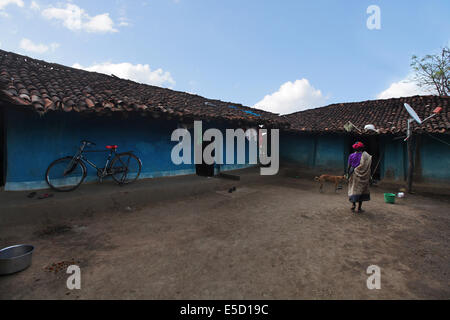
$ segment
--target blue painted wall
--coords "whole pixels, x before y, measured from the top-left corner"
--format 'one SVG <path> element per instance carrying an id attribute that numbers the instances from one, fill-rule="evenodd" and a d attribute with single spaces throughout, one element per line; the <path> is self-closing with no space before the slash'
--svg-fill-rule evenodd
<path id="1" fill-rule="evenodd" d="M 346 168 L 345 152 L 344 151 L 346 148 L 345 139 L 343 136 L 335 135 L 322 135 L 318 137 L 317 143 L 316 160 L 316 165 L 318 168 L 329 169 L 343 174 Z"/>
<path id="2" fill-rule="evenodd" d="M 292 165 L 296 165 L 302 168 L 314 168 L 318 170 L 330 170 L 334 172 L 344 172 L 346 164 L 346 155 L 344 151 L 346 147 L 346 137 L 338 135 L 318 135 L 287 133 L 282 133 L 280 144 L 280 155 L 282 163 Z"/>
<path id="3" fill-rule="evenodd" d="M 302 134 L 302 135 L 292 133 L 288 132 L 282 132 L 280 135 L 280 162 L 287 164 L 294 164 L 306 168 L 314 166 L 315 159 L 315 146 L 316 142 L 314 136 Z"/>
<path id="4" fill-rule="evenodd" d="M 394 140 L 389 136 L 381 136 L 380 142 L 384 151 L 384 156 L 381 162 L 381 178 L 387 180 L 402 181 L 406 179 L 407 165 L 406 143 L 402 139 Z"/>
<path id="5" fill-rule="evenodd" d="M 35 113 L 10 107 L 6 112 L 7 146 L 7 176 L 5 190 L 27 190 L 47 187 L 43 177 L 50 162 L 58 158 L 74 154 L 79 146 L 80 141 L 84 139 L 97 142 L 97 150 L 111 144 L 119 145 L 119 152 L 132 151 L 142 159 L 143 165 L 142 178 L 189 174 L 195 174 L 195 165 L 174 165 L 170 158 L 172 149 L 176 142 L 170 142 L 171 133 L 179 124 L 175 121 L 164 121 L 141 117 L 137 115 L 126 118 L 119 116 L 104 117 L 82 116 L 77 113 L 53 113 L 41 117 Z M 348 136 L 327 134 L 317 135 L 280 132 L 280 163 L 297 165 L 302 168 L 311 168 L 317 171 L 340 174 L 345 170 L 350 140 Z M 421 136 L 418 142 L 419 159 L 418 163 L 417 178 L 423 181 L 450 182 L 450 147 L 427 136 Z M 393 140 L 393 136 L 380 136 L 380 147 L 384 155 L 381 165 L 381 178 L 387 180 L 404 181 L 407 165 L 406 144 L 401 140 Z M 89 154 L 89 158 L 100 166 L 104 164 L 106 153 L 102 154 Z M 224 171 L 245 167 L 249 165 L 216 165 L 216 169 Z M 212 123 L 203 123 L 203 129 L 218 128 L 224 132 L 225 126 Z M 88 166 L 88 180 L 96 180 L 96 171 Z M 450 136 L 438 135 L 437 138 L 450 144 Z M 246 149 L 246 159 L 248 159 L 248 149 Z"/>
<path id="6" fill-rule="evenodd" d="M 441 142 L 426 135 L 420 137 L 420 144 L 419 148 L 420 152 L 420 158 L 421 178 L 427 180 L 432 180 L 438 182 L 450 182 L 450 146 L 444 143 L 450 144 L 450 136 L 442 135 L 435 135 L 434 137 L 444 142 Z"/>
<path id="7" fill-rule="evenodd" d="M 135 115 L 128 118 L 117 116 L 106 117 L 82 116 L 76 113 L 52 113 L 41 117 L 37 113 L 10 108 L 6 112 L 7 140 L 7 167 L 6 190 L 25 190 L 47 188 L 44 177 L 47 168 L 51 162 L 58 158 L 75 154 L 82 140 L 94 141 L 98 145 L 91 149 L 104 149 L 106 145 L 114 144 L 119 146 L 118 152 L 132 151 L 142 160 L 143 166 L 141 178 L 147 178 L 195 173 L 195 165 L 174 165 L 171 160 L 171 150 L 177 143 L 171 141 L 171 135 L 178 125 L 177 121 L 160 121 Z M 88 158 L 97 165 L 103 167 L 107 153 L 89 153 Z M 222 165 L 220 171 L 245 167 L 247 165 Z M 96 179 L 96 171 L 88 166 L 88 174 L 87 181 Z M 204 124 L 204 130 L 210 127 L 221 128 L 213 123 Z"/>
<path id="8" fill-rule="evenodd" d="M 301 168 L 311 169 L 316 173 L 322 172 L 339 173 L 346 169 L 349 152 L 349 147 L 356 139 L 343 135 L 316 135 L 297 133 L 283 132 L 280 139 L 280 156 L 282 165 L 297 166 Z M 444 143 L 438 141 L 426 135 L 422 135 L 417 141 L 418 158 L 416 159 L 415 182 L 427 182 L 448 183 L 450 179 L 450 147 Z M 380 153 L 384 155 L 380 163 L 381 179 L 389 181 L 402 182 L 406 180 L 407 168 L 407 154 L 406 143 L 401 139 L 396 139 L 392 136 L 380 136 Z M 450 144 L 450 135 L 437 135 L 436 138 Z"/>

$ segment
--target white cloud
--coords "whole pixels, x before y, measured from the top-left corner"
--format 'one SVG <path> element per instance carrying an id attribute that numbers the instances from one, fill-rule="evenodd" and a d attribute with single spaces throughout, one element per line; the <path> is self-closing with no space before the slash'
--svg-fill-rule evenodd
<path id="1" fill-rule="evenodd" d="M 176 83 L 169 72 L 166 72 L 161 69 L 151 70 L 149 64 L 140 64 L 134 65 L 130 63 L 121 63 L 115 64 L 107 62 L 86 67 L 76 63 L 72 67 L 89 71 L 93 71 L 109 75 L 113 74 L 118 77 L 135 81 L 141 83 L 158 86 L 172 87 Z"/>
<path id="2" fill-rule="evenodd" d="M 118 26 L 121 27 L 126 27 L 130 25 L 130 23 L 126 20 L 128 19 L 124 17 L 120 17 L 122 18 L 119 18 L 119 22 Z"/>
<path id="3" fill-rule="evenodd" d="M 109 17 L 109 13 L 100 14 L 92 17 L 81 8 L 73 4 L 69 3 L 63 8 L 59 8 L 51 7 L 43 10 L 42 13 L 43 17 L 50 20 L 53 19 L 62 21 L 63 25 L 71 31 L 84 31 L 92 33 L 100 33 L 117 32 L 118 30 L 114 28 L 114 21 Z"/>
<path id="4" fill-rule="evenodd" d="M 400 81 L 392 83 L 387 89 L 377 95 L 377 99 L 383 99 L 396 98 L 412 96 L 417 95 L 429 95 L 433 93 L 431 91 L 419 86 L 412 78 L 412 76 L 407 76 L 406 78 Z"/>
<path id="5" fill-rule="evenodd" d="M 97 32 L 102 33 L 113 32 L 117 32 L 117 31 L 114 27 L 114 23 L 111 18 L 110 18 L 108 13 L 98 15 L 89 19 L 87 22 L 85 22 L 83 26 L 86 30 L 86 31 L 95 33 Z"/>
<path id="6" fill-rule="evenodd" d="M 30 8 L 33 10 L 35 10 L 39 11 L 40 10 L 40 6 L 39 5 L 36 1 L 32 1 L 30 5 Z"/>
<path id="7" fill-rule="evenodd" d="M 19 7 L 23 7 L 24 5 L 24 4 L 23 0 L 0 0 L 0 17 L 9 18 L 10 16 L 4 9 L 9 5 L 15 5 Z"/>
<path id="8" fill-rule="evenodd" d="M 20 44 L 20 48 L 26 51 L 34 53 L 42 54 L 48 51 L 54 51 L 59 47 L 59 43 L 51 43 L 50 45 L 40 44 L 36 44 L 30 40 L 25 38 L 21 40 Z"/>
<path id="9" fill-rule="evenodd" d="M 289 81 L 280 86 L 278 91 L 266 96 L 260 101 L 253 106 L 253 107 L 276 113 L 285 114 L 300 111 L 324 105 L 327 99 L 323 95 L 321 91 L 314 88 L 306 78 L 293 82 Z"/>
<path id="10" fill-rule="evenodd" d="M 7 6 L 13 4 L 23 8 L 24 4 L 23 0 L 0 0 L 0 10 L 4 9 Z"/>

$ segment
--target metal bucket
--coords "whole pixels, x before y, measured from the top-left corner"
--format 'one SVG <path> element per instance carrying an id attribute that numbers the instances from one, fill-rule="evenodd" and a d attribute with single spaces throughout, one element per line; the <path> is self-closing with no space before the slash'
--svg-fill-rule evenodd
<path id="1" fill-rule="evenodd" d="M 34 247 L 30 245 L 17 245 L 15 246 L 8 247 L 0 250 L 0 275 L 6 275 L 16 273 L 24 270 L 30 266 L 32 261 L 32 254 L 34 250 Z"/>

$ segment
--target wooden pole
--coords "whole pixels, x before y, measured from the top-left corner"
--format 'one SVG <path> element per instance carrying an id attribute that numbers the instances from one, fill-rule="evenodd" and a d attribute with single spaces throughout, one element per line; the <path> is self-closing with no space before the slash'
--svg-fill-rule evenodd
<path id="1" fill-rule="evenodd" d="M 412 192 L 413 177 L 414 167 L 414 151 L 413 153 L 414 145 L 414 137 L 412 133 L 411 134 L 407 142 L 408 162 L 407 183 L 407 192 L 411 194 Z"/>

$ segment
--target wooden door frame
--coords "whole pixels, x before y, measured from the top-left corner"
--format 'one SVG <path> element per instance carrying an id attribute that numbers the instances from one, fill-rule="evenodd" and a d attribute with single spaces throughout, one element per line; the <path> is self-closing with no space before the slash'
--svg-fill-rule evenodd
<path id="1" fill-rule="evenodd" d="M 0 187 L 2 187 L 6 184 L 7 162 L 7 139 L 6 134 L 7 136 L 6 123 L 6 114 L 5 109 L 6 109 L 4 105 L 0 103 Z"/>

